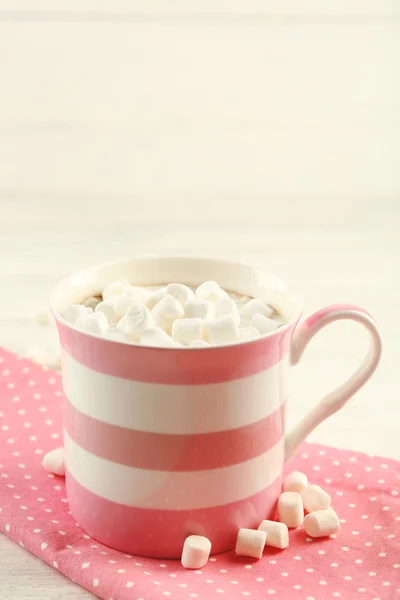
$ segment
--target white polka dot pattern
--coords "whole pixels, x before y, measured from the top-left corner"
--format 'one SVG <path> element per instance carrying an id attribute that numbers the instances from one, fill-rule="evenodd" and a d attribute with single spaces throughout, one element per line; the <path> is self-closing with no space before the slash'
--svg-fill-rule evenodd
<path id="1" fill-rule="evenodd" d="M 232 552 L 212 557 L 202 570 L 189 573 L 181 568 L 179 561 L 160 561 L 126 555 L 97 543 L 76 524 L 68 511 L 64 480 L 47 474 L 40 466 L 42 455 L 60 444 L 61 424 L 61 383 L 58 375 L 51 375 L 41 367 L 0 350 L 0 478 L 0 529 L 23 547 L 100 597 L 117 600 L 170 598 L 176 600 L 230 598 L 230 599 L 271 597 L 316 600 L 320 598 L 372 598 L 383 600 L 395 598 L 400 592 L 399 580 L 400 566 L 398 547 L 400 536 L 400 463 L 306 443 L 289 468 L 305 472 L 313 482 L 326 489 L 332 497 L 332 503 L 341 520 L 341 530 L 333 540 L 308 538 L 302 528 L 290 532 L 290 547 L 282 553 L 267 547 L 261 560 L 252 564 Z"/>

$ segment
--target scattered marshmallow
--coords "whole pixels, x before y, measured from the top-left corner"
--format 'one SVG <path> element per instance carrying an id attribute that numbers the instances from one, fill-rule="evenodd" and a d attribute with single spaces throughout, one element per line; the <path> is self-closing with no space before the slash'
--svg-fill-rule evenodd
<path id="1" fill-rule="evenodd" d="M 239 328 L 239 333 L 240 341 L 242 342 L 246 342 L 254 340 L 260 338 L 261 336 L 259 332 L 256 328 L 249 326 L 243 328 Z"/>
<path id="2" fill-rule="evenodd" d="M 123 324 L 122 329 L 128 336 L 130 341 L 134 341 L 136 342 L 140 340 L 141 333 L 148 329 L 153 328 L 153 319 L 150 311 L 145 304 L 135 302 L 130 306 L 122 320 Z"/>
<path id="3" fill-rule="evenodd" d="M 59 346 L 53 347 L 45 347 L 37 345 L 29 348 L 28 349 L 25 354 L 25 357 L 34 362 L 42 366 L 46 366 L 54 369 L 59 371 L 61 364 L 61 352 Z"/>
<path id="4" fill-rule="evenodd" d="M 235 551 L 237 555 L 246 556 L 259 559 L 261 558 L 266 542 L 267 535 L 265 531 L 248 529 L 243 528 L 239 530 Z"/>
<path id="5" fill-rule="evenodd" d="M 40 346 L 36 345 L 29 348 L 25 354 L 25 357 L 40 365 L 47 365 L 51 364 L 51 354 L 47 348 Z"/>
<path id="6" fill-rule="evenodd" d="M 254 298 L 256 299 L 252 299 L 240 308 L 240 317 L 243 322 L 250 322 L 253 316 L 258 313 L 268 318 L 271 318 L 274 312 L 273 308 L 265 303 L 259 299 Z"/>
<path id="7" fill-rule="evenodd" d="M 208 300 L 212 302 L 216 302 L 220 298 L 227 296 L 227 293 L 222 289 L 220 287 L 215 281 L 208 281 L 201 284 L 196 290 L 195 294 L 197 299 L 202 300 Z"/>
<path id="8" fill-rule="evenodd" d="M 62 447 L 49 451 L 43 458 L 42 465 L 45 470 L 56 475 L 63 476 L 65 475 L 65 470 L 64 451 Z"/>
<path id="9" fill-rule="evenodd" d="M 323 537 L 335 534 L 340 530 L 340 524 L 339 517 L 333 509 L 324 509 L 326 510 L 321 510 L 308 514 L 304 519 L 304 528 L 307 534 L 311 537 Z"/>
<path id="10" fill-rule="evenodd" d="M 215 309 L 216 317 L 219 317 L 228 314 L 232 315 L 237 326 L 239 326 L 240 321 L 240 317 L 238 308 L 236 302 L 228 296 L 224 296 L 215 302 Z"/>
<path id="11" fill-rule="evenodd" d="M 204 321 L 198 318 L 187 318 L 185 319 L 179 319 L 174 321 L 172 325 L 172 339 L 185 345 L 188 345 L 192 342 L 200 340 L 202 341 L 204 337 Z"/>
<path id="12" fill-rule="evenodd" d="M 289 545 L 289 534 L 287 525 L 284 523 L 273 521 L 267 520 L 263 520 L 257 529 L 260 531 L 264 531 L 266 534 L 266 545 L 281 549 L 286 549 Z"/>
<path id="13" fill-rule="evenodd" d="M 210 344 L 204 340 L 195 340 L 189 344 L 189 347 L 202 348 L 206 347 L 210 347 Z"/>
<path id="14" fill-rule="evenodd" d="M 88 307 L 92 309 L 94 312 L 97 306 L 101 301 L 101 299 L 97 297 L 93 296 L 91 296 L 83 301 L 82 304 L 84 306 Z"/>
<path id="15" fill-rule="evenodd" d="M 125 281 L 115 281 L 105 286 L 102 292 L 102 296 L 103 300 L 107 300 L 111 298 L 114 298 L 123 294 L 127 290 L 129 286 L 127 285 Z"/>
<path id="16" fill-rule="evenodd" d="M 179 343 L 172 340 L 170 336 L 162 329 L 158 327 L 154 327 L 154 328 L 146 330 L 141 333 L 140 340 L 140 344 L 148 346 L 159 347 L 183 347 Z"/>
<path id="17" fill-rule="evenodd" d="M 261 313 L 257 313 L 253 315 L 253 316 L 250 322 L 250 326 L 258 330 L 261 335 L 267 334 L 277 329 L 281 325 L 281 321 L 277 319 L 271 319 L 260 314 Z"/>
<path id="18" fill-rule="evenodd" d="M 74 325 L 78 320 L 87 316 L 87 310 L 86 306 L 75 304 L 70 305 L 61 312 L 61 316 L 68 322 Z"/>
<path id="19" fill-rule="evenodd" d="M 295 492 L 284 492 L 279 496 L 278 503 L 278 510 L 279 522 L 286 524 L 290 528 L 298 527 L 303 523 L 304 517 L 303 501 L 301 495 Z"/>
<path id="20" fill-rule="evenodd" d="M 211 344 L 220 345 L 240 342 L 239 331 L 237 325 L 233 316 L 229 314 L 217 318 L 210 322 L 206 323 L 206 330 L 208 339 Z"/>
<path id="21" fill-rule="evenodd" d="M 117 327 L 111 327 L 105 331 L 104 334 L 104 338 L 113 341 L 127 342 L 128 341 L 128 337 L 122 329 L 123 328 Z"/>
<path id="22" fill-rule="evenodd" d="M 209 539 L 203 536 L 191 535 L 185 539 L 182 552 L 181 561 L 183 567 L 191 569 L 201 569 L 207 564 L 211 549 L 211 543 Z"/>
<path id="23" fill-rule="evenodd" d="M 215 318 L 215 304 L 207 300 L 199 300 L 189 300 L 184 307 L 185 311 L 185 318 L 199 318 L 205 321 L 210 321 Z"/>
<path id="24" fill-rule="evenodd" d="M 51 324 L 53 321 L 53 317 L 51 311 L 48 309 L 43 309 L 45 310 L 40 310 L 36 313 L 35 318 L 35 320 L 38 324 L 43 326 Z"/>
<path id="25" fill-rule="evenodd" d="M 188 286 L 181 284 L 173 283 L 166 286 L 168 287 L 166 289 L 168 295 L 170 295 L 176 299 L 184 308 L 188 301 L 194 300 L 195 296 L 193 291 Z"/>
<path id="26" fill-rule="evenodd" d="M 286 476 L 283 481 L 283 491 L 286 492 L 288 491 L 300 493 L 305 489 L 308 484 L 308 480 L 307 476 L 303 473 L 295 471 Z"/>
<path id="27" fill-rule="evenodd" d="M 118 318 L 115 312 L 113 299 L 108 299 L 97 304 L 94 310 L 96 312 L 100 312 L 104 313 L 110 326 L 114 326 L 117 322 Z M 93 310 L 91 307 L 87 307 L 92 311 Z"/>
<path id="28" fill-rule="evenodd" d="M 167 287 L 163 287 L 150 293 L 146 303 L 147 307 L 151 310 L 167 295 Z"/>
<path id="29" fill-rule="evenodd" d="M 329 494 L 323 490 L 320 486 L 316 485 L 309 485 L 300 492 L 302 497 L 305 510 L 309 513 L 312 513 L 316 511 L 327 509 L 330 507 L 331 502 L 331 498 Z"/>
<path id="30" fill-rule="evenodd" d="M 169 334 L 171 333 L 172 325 L 173 321 L 182 318 L 184 315 L 184 310 L 181 304 L 171 295 L 166 295 L 151 311 L 155 326 L 159 327 Z"/>

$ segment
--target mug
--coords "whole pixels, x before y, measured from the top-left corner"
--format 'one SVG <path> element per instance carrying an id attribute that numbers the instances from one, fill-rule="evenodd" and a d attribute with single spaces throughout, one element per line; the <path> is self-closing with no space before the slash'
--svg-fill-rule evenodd
<path id="1" fill-rule="evenodd" d="M 211 540 L 213 554 L 234 548 L 239 528 L 256 528 L 263 519 L 273 518 L 277 499 L 281 490 L 283 466 L 310 432 L 323 420 L 343 406 L 372 375 L 379 362 L 382 346 L 381 335 L 373 318 L 364 310 L 352 305 L 334 305 L 318 311 L 299 325 L 302 309 L 300 298 L 285 282 L 263 270 L 232 262 L 210 259 L 166 258 L 139 258 L 110 263 L 88 269 L 58 284 L 53 291 L 50 304 L 57 323 L 62 350 L 62 376 L 64 396 L 63 419 L 67 494 L 71 512 L 81 527 L 93 538 L 115 549 L 132 554 L 161 558 L 180 558 L 184 539 L 191 534 L 203 535 Z M 160 285 L 175 282 L 196 286 L 207 280 L 216 280 L 222 288 L 261 299 L 278 309 L 287 323 L 270 334 L 249 342 L 202 348 L 169 348 L 149 347 L 109 340 L 77 330 L 60 316 L 63 308 L 93 295 L 99 295 L 106 284 L 124 278 L 136 285 Z M 368 354 L 359 368 L 346 382 L 329 394 L 291 431 L 285 433 L 288 368 L 297 364 L 309 341 L 324 326 L 341 319 L 355 320 L 368 330 L 370 339 Z"/>

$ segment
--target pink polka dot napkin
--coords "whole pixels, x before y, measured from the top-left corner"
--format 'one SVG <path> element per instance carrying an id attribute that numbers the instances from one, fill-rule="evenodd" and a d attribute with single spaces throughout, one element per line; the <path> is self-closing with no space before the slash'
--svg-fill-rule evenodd
<path id="1" fill-rule="evenodd" d="M 341 518 L 341 532 L 333 539 L 311 540 L 301 528 L 291 532 L 289 549 L 283 551 L 267 548 L 261 561 L 235 557 L 233 552 L 213 557 L 204 569 L 195 572 L 183 569 L 178 561 L 151 560 L 123 554 L 97 543 L 82 531 L 69 512 L 63 479 L 45 473 L 40 465 L 45 452 L 61 445 L 61 381 L 59 375 L 0 349 L 0 529 L 13 540 L 99 597 L 109 600 L 155 600 L 166 598 L 185 600 L 196 598 L 207 600 L 265 599 L 271 597 L 287 600 L 324 600 L 328 598 L 393 599 L 400 596 L 400 462 L 312 444 L 304 444 L 302 450 L 290 464 L 290 468 L 304 471 L 311 481 L 324 487 L 332 496 L 332 503 Z"/>

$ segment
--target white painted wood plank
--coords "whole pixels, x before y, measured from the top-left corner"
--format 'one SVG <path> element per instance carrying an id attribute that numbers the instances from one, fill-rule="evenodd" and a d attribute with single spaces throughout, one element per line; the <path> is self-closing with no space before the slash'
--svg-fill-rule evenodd
<path id="1" fill-rule="evenodd" d="M 160 0 L 94 0 L 58 0 L 55 4 L 54 0 L 37 0 L 33 3 L 29 0 L 2 0 L 0 10 L 16 13 L 49 12 L 54 14 L 67 12 L 112 15 L 116 14 L 153 15 L 157 17 L 161 16 L 194 15 L 222 15 L 226 17 L 230 15 L 240 16 L 249 15 L 273 15 L 294 17 L 316 15 L 330 16 L 357 15 L 375 16 L 386 15 L 396 15 L 400 13 L 400 8 L 396 0 L 325 0 L 321 2 L 317 0 L 286 0 L 247 0 L 243 2 L 239 0 L 204 0 L 190 3 L 185 0 L 171 0 L 167 2 Z"/>
<path id="2" fill-rule="evenodd" d="M 400 191 L 397 144 L 400 134 L 400 82 L 393 74 L 400 71 L 400 24 L 267 26 L 264 22 L 238 22 L 234 24 L 203 23 L 51 24 L 0 24 L 0 54 L 9 57 L 0 66 L 3 93 L 0 97 L 0 183 L 4 189 L 38 191 L 90 192 L 116 194 L 176 193 L 261 195 L 272 197 L 303 198 L 394 198 Z"/>

